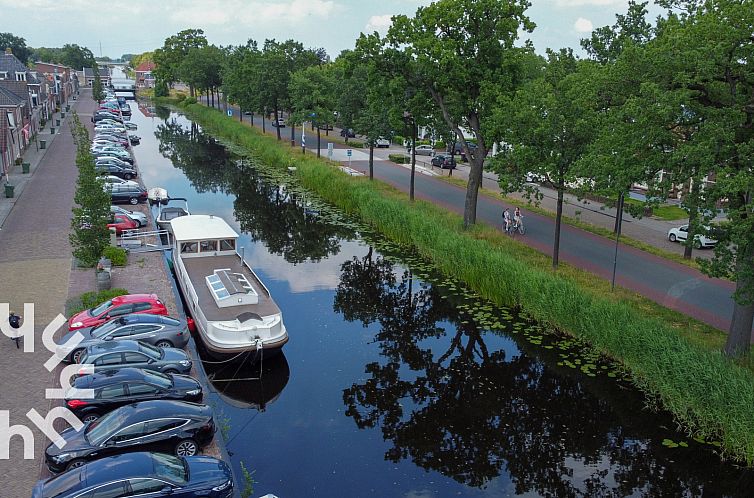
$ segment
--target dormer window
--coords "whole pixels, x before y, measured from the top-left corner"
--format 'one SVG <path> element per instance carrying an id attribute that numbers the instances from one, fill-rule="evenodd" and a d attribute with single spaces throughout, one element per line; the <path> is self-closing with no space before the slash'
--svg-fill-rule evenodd
<path id="1" fill-rule="evenodd" d="M 0 71 L 0 80 L 5 80 L 7 77 L 7 72 L 5 71 Z"/>
<path id="2" fill-rule="evenodd" d="M 16 72 L 16 81 L 26 81 L 26 73 L 24 72 Z"/>

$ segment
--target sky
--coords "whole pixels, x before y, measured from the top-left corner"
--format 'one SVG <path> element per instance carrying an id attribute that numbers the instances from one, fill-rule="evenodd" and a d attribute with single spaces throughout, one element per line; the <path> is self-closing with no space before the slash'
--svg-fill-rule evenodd
<path id="1" fill-rule="evenodd" d="M 116 2 L 92 0 L 0 0 L 0 32 L 10 32 L 25 39 L 29 47 L 58 47 L 70 42 L 87 47 L 97 56 L 102 55 L 117 58 L 126 53 L 138 54 L 162 46 L 165 38 L 186 28 L 202 28 L 210 43 L 218 45 L 241 45 L 251 38 L 262 42 L 265 38 L 296 39 L 308 47 L 324 47 L 334 59 L 342 50 L 352 48 L 359 33 L 378 31 L 384 34 L 394 14 L 414 14 L 418 6 L 430 4 L 429 0 L 126 0 Z M 580 54 L 579 40 L 588 36 L 593 28 L 614 24 L 616 13 L 625 13 L 628 0 L 530 0 L 532 4 L 527 13 L 538 27 L 526 37 L 531 39 L 538 53 L 544 53 L 546 48 L 572 47 Z"/>

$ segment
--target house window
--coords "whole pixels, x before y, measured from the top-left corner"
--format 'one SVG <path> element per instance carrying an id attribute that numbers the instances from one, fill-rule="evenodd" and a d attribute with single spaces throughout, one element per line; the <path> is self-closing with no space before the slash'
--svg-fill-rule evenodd
<path id="1" fill-rule="evenodd" d="M 16 81 L 26 81 L 26 73 L 24 72 L 16 72 Z"/>
<path id="2" fill-rule="evenodd" d="M 0 80 L 5 80 L 7 77 L 7 72 L 3 71 L 0 71 Z"/>
<path id="3" fill-rule="evenodd" d="M 11 112 L 6 112 L 9 126 L 9 128 L 14 129 L 15 129 L 16 125 L 15 115 Z"/>

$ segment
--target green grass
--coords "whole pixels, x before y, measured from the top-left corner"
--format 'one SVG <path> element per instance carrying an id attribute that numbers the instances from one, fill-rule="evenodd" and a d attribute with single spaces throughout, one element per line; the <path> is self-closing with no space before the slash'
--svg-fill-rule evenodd
<path id="1" fill-rule="evenodd" d="M 542 323 L 574 335 L 590 343 L 595 350 L 616 359 L 631 373 L 633 381 L 653 400 L 659 401 L 691 433 L 708 440 L 720 439 L 725 455 L 750 464 L 754 461 L 754 372 L 723 357 L 718 349 L 724 340 L 724 334 L 656 304 L 624 289 L 611 293 L 607 281 L 565 264 L 557 273 L 551 272 L 549 258 L 485 225 L 478 225 L 464 231 L 460 216 L 426 202 L 409 202 L 404 194 L 384 184 L 346 175 L 313 156 L 305 156 L 214 110 L 198 105 L 183 107 L 209 133 L 235 143 L 266 167 L 297 166 L 296 174 L 304 186 L 345 211 L 355 215 L 397 243 L 414 248 L 446 275 L 462 280 L 481 295 L 501 305 L 512 306 L 519 305 Z"/>
<path id="2" fill-rule="evenodd" d="M 652 216 L 666 221 L 683 220 L 688 220 L 688 213 L 680 207 L 667 204 L 663 204 L 652 208 Z M 625 199 L 626 203 L 641 207 L 645 205 L 645 202 L 635 199 Z"/>

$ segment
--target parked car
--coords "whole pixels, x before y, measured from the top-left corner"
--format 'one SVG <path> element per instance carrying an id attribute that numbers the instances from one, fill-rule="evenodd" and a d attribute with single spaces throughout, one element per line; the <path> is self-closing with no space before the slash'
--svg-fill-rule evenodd
<path id="1" fill-rule="evenodd" d="M 682 243 L 686 241 L 688 237 L 688 223 L 679 227 L 670 229 L 668 233 L 668 239 L 672 242 L 678 242 Z M 694 241 L 693 245 L 696 249 L 716 247 L 717 241 L 703 234 L 696 233 L 694 237 Z M 704 227 L 703 231 L 709 232 L 709 227 Z"/>
<path id="2" fill-rule="evenodd" d="M 76 379 L 65 398 L 65 404 L 83 423 L 89 423 L 117 408 L 131 403 L 158 399 L 197 402 L 201 402 L 203 394 L 201 386 L 198 381 L 189 376 L 174 374 L 164 374 L 153 371 L 129 367 L 111 371 L 83 376 Z M 83 397 L 78 395 L 80 390 L 93 390 L 93 397 Z"/>
<path id="3" fill-rule="evenodd" d="M 131 134 L 130 136 L 129 134 L 129 140 L 132 145 L 138 145 L 140 142 L 140 137 L 136 135 Z"/>
<path id="4" fill-rule="evenodd" d="M 232 473 L 228 465 L 221 460 L 207 456 L 177 457 L 161 453 L 135 452 L 111 456 L 96 460 L 49 479 L 38 481 L 32 492 L 32 498 L 94 498 L 139 496 L 145 498 L 168 496 L 175 498 L 231 498 L 234 493 Z"/>
<path id="5" fill-rule="evenodd" d="M 139 185 L 129 184 L 107 184 L 105 187 L 110 194 L 112 203 L 129 203 L 132 205 L 136 205 L 140 203 L 146 202 L 148 198 L 148 191 Z"/>
<path id="6" fill-rule="evenodd" d="M 137 176 L 135 169 L 131 168 L 125 168 L 116 164 L 104 163 L 94 163 L 94 169 L 97 173 L 104 174 L 112 176 L 116 176 L 125 180 L 129 180 Z"/>
<path id="7" fill-rule="evenodd" d="M 110 140 L 102 138 L 97 138 L 93 139 L 91 145 L 90 150 L 95 149 L 99 150 L 108 147 L 113 147 L 122 150 L 127 151 L 130 146 L 128 143 L 123 143 L 118 141 L 116 137 L 112 137 L 116 140 Z"/>
<path id="8" fill-rule="evenodd" d="M 344 137 L 351 138 L 355 138 L 356 136 L 355 132 L 351 129 L 342 129 L 340 133 L 341 136 Z"/>
<path id="9" fill-rule="evenodd" d="M 416 155 L 424 155 L 433 156 L 435 153 L 434 148 L 430 145 L 420 145 L 416 146 Z M 410 152 L 410 148 L 409 146 L 409 150 Z"/>
<path id="10" fill-rule="evenodd" d="M 431 163 L 434 166 L 440 167 L 442 169 L 454 169 L 456 166 L 456 162 L 453 156 L 448 154 L 437 154 L 432 158 Z"/>
<path id="11" fill-rule="evenodd" d="M 111 118 L 105 118 L 99 121 L 100 125 L 104 124 L 117 125 L 123 125 L 123 123 L 119 120 L 118 120 Z"/>
<path id="12" fill-rule="evenodd" d="M 462 143 L 460 142 L 456 142 L 453 146 L 453 154 L 465 154 Z M 472 142 L 468 142 L 468 146 L 471 152 L 473 153 L 477 147 L 476 143 Z M 450 151 L 450 147 L 449 146 L 448 151 Z"/>
<path id="13" fill-rule="evenodd" d="M 390 140 L 387 139 L 382 137 L 379 137 L 375 142 L 375 146 L 379 148 L 385 148 L 390 147 Z"/>
<path id="14" fill-rule="evenodd" d="M 95 125 L 105 120 L 113 120 L 118 121 L 123 119 L 120 116 L 115 114 L 108 111 L 97 111 L 92 117 L 92 121 Z"/>
<path id="15" fill-rule="evenodd" d="M 123 105 L 121 105 L 120 109 L 123 115 L 126 116 L 130 116 L 132 113 L 130 108 L 127 103 Z"/>
<path id="16" fill-rule="evenodd" d="M 96 151 L 95 156 L 100 157 L 115 157 L 132 165 L 134 161 L 132 157 L 126 152 L 125 154 L 117 152 L 109 151 Z"/>
<path id="17" fill-rule="evenodd" d="M 128 210 L 118 206 L 111 205 L 110 210 L 112 214 L 117 214 L 119 213 L 128 215 L 130 217 L 139 224 L 139 228 L 145 227 L 148 223 L 148 219 L 146 215 L 138 211 L 134 211 Z"/>
<path id="18" fill-rule="evenodd" d="M 185 351 L 175 348 L 160 348 L 138 341 L 124 339 L 115 341 L 104 341 L 88 346 L 80 357 L 80 363 L 93 365 L 95 373 L 126 367 L 142 368 L 167 373 L 175 373 L 188 374 L 191 369 L 192 363 Z M 87 375 L 83 369 L 78 375 Z"/>
<path id="19" fill-rule="evenodd" d="M 137 124 L 130 122 L 125 122 L 124 124 L 127 130 L 137 130 L 138 128 Z"/>
<path id="20" fill-rule="evenodd" d="M 117 317 L 134 313 L 146 313 L 160 315 L 168 315 L 166 305 L 160 300 L 156 294 L 126 294 L 128 295 L 117 296 L 94 307 L 80 312 L 72 316 L 68 321 L 68 327 L 70 331 L 87 327 L 94 327 Z"/>
<path id="21" fill-rule="evenodd" d="M 92 144 L 97 143 L 106 145 L 109 144 L 116 144 L 128 148 L 129 143 L 127 139 L 125 139 L 118 135 L 112 134 L 98 134 L 93 137 Z"/>
<path id="22" fill-rule="evenodd" d="M 95 127 L 94 126 L 94 131 L 97 132 L 107 130 L 127 131 L 124 125 L 116 125 L 104 123 L 97 123 Z"/>
<path id="23" fill-rule="evenodd" d="M 133 166 L 129 163 L 118 158 L 109 156 L 100 156 L 95 158 L 95 164 L 112 164 L 127 169 L 133 169 Z"/>
<path id="24" fill-rule="evenodd" d="M 119 317 L 94 327 L 85 327 L 70 331 L 60 338 L 56 353 L 62 360 L 78 363 L 82 354 L 87 347 L 102 341 L 111 340 L 138 340 L 161 348 L 168 347 L 174 347 L 183 348 L 187 343 L 190 334 L 185 321 L 163 315 L 144 313 L 136 313 Z M 78 332 L 84 337 L 82 341 L 73 348 L 65 345 Z"/>
<path id="25" fill-rule="evenodd" d="M 167 450 L 181 457 L 196 455 L 201 447 L 211 442 L 214 436 L 215 426 L 211 408 L 206 405 L 178 401 L 154 400 L 130 404 L 116 409 L 79 429 L 70 428 L 61 432 L 60 436 L 66 445 L 61 449 L 54 443 L 50 444 L 45 451 L 45 458 L 48 468 L 55 473 L 77 468 L 92 460 L 128 452 L 159 449 Z"/>
<path id="26" fill-rule="evenodd" d="M 273 121 L 272 124 L 273 127 L 279 127 L 283 128 L 286 127 L 286 123 L 284 119 L 283 118 L 279 118 L 279 119 Z"/>
<path id="27" fill-rule="evenodd" d="M 131 230 L 134 230 L 138 228 L 138 223 L 126 215 L 122 214 L 114 214 L 112 218 L 111 222 L 107 224 L 108 229 L 115 228 L 116 232 L 116 235 L 120 235 Z"/>
<path id="28" fill-rule="evenodd" d="M 112 175 L 102 176 L 104 183 L 106 184 L 131 185 L 135 186 L 139 186 L 138 183 L 132 180 L 128 180 Z"/>

